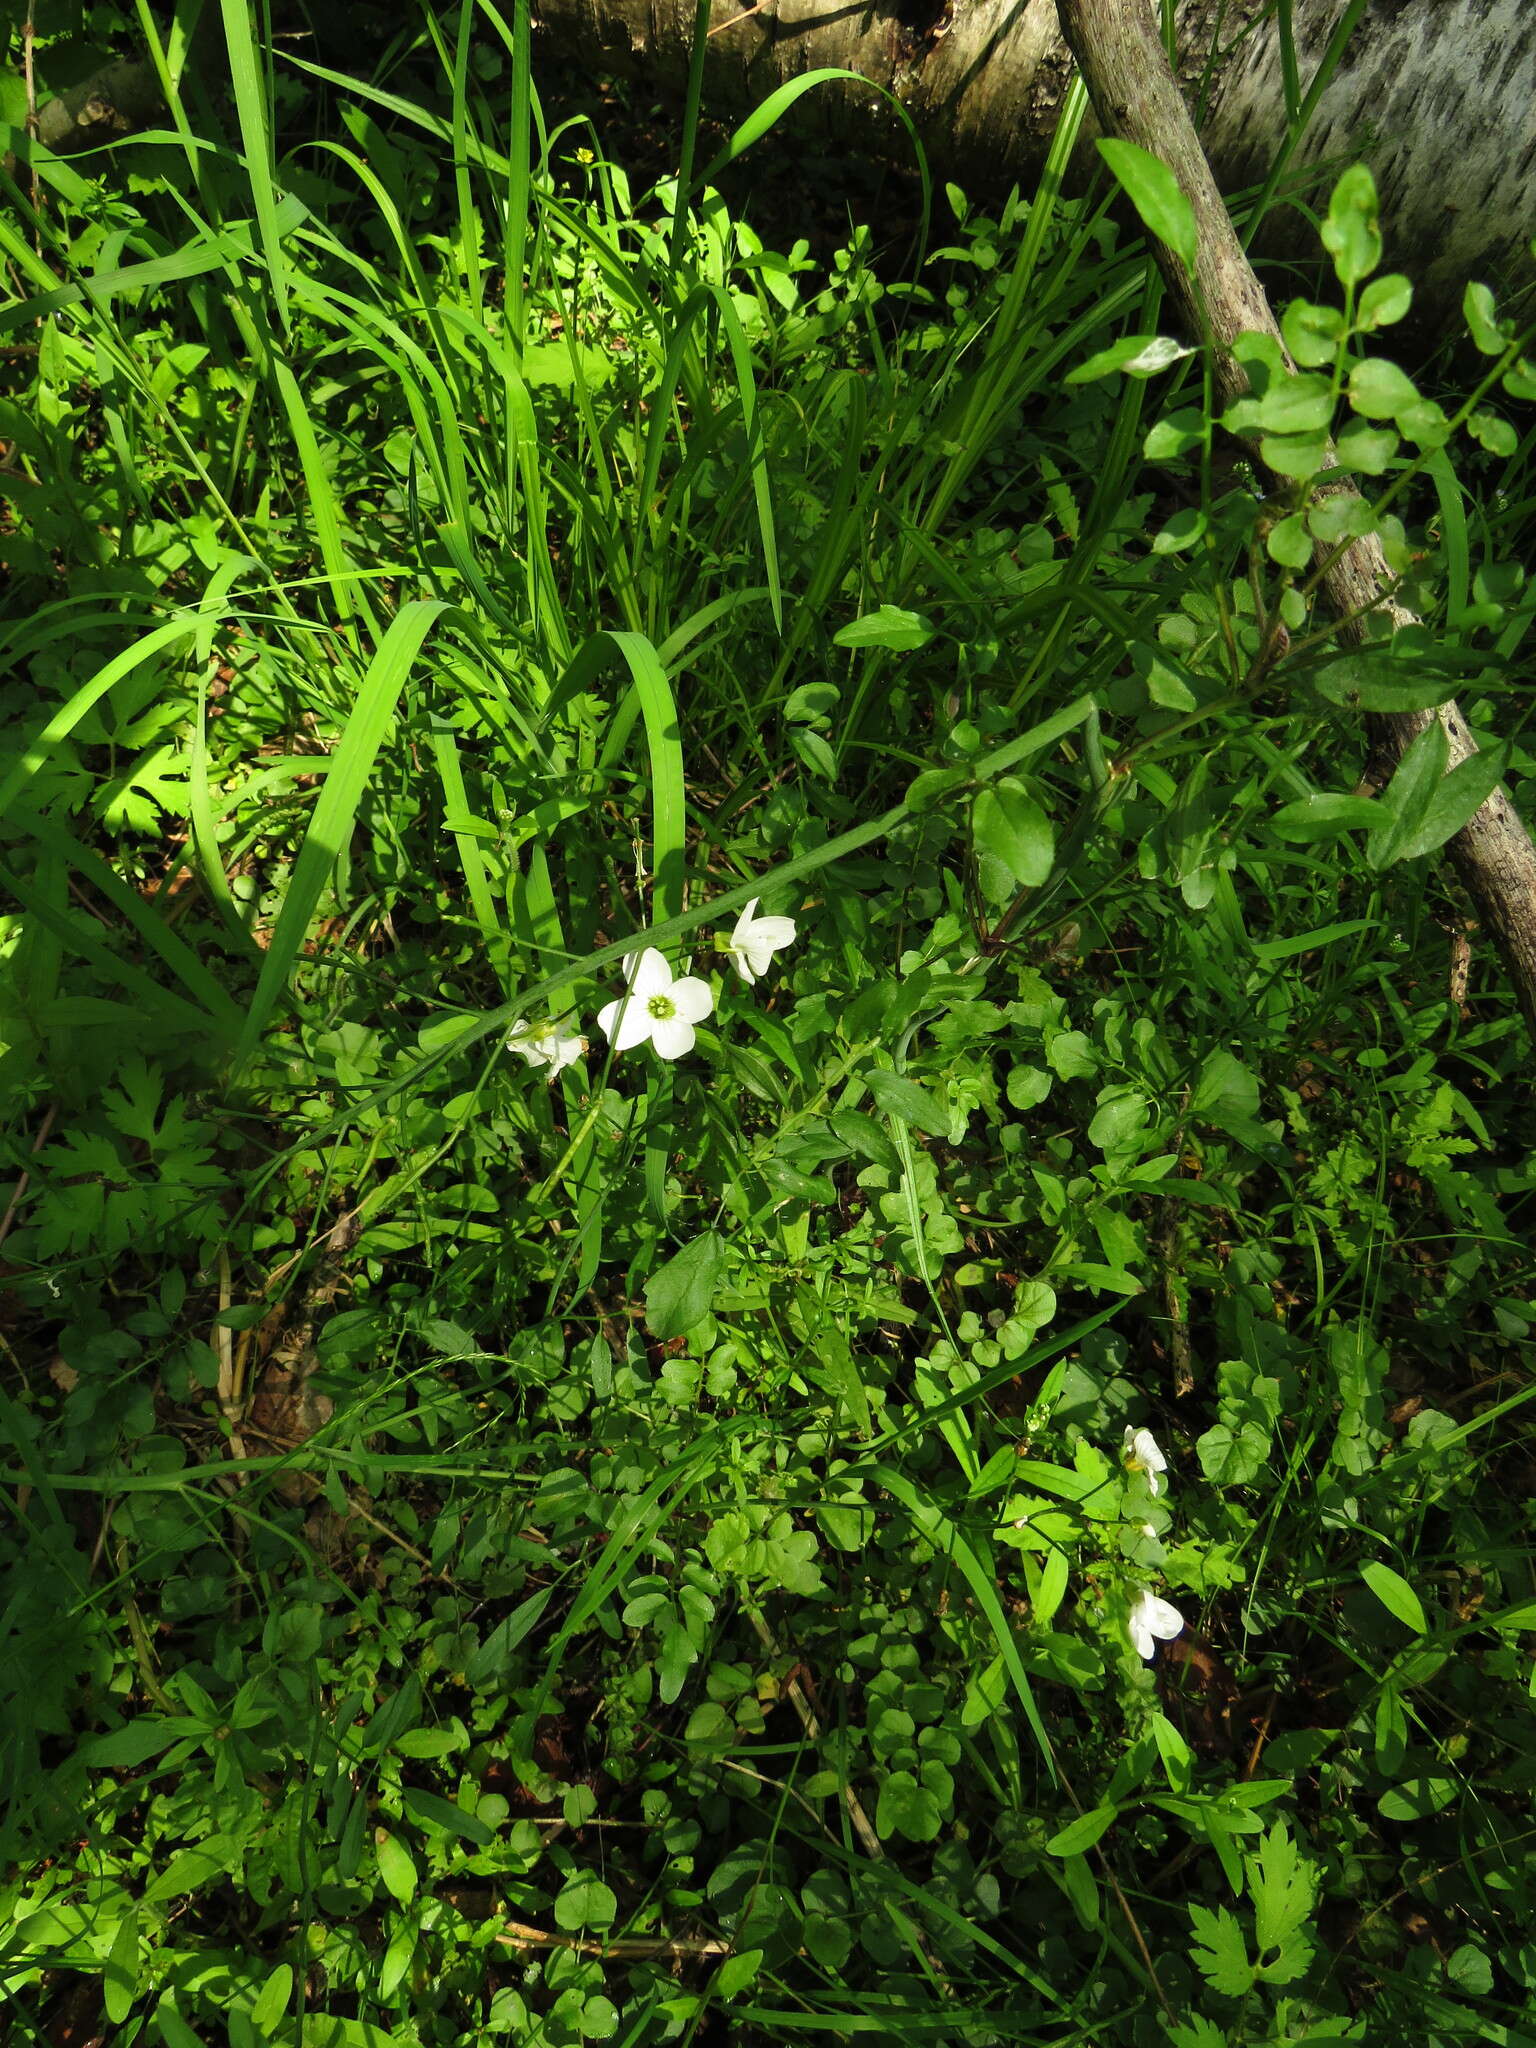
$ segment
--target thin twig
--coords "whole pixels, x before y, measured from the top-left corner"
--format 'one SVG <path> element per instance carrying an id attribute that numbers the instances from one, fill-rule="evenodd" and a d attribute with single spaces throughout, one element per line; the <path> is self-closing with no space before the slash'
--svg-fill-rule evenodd
<path id="1" fill-rule="evenodd" d="M 24 83 L 26 105 L 25 128 L 29 143 L 30 200 L 36 221 L 35 226 L 38 254 L 42 253 L 40 217 L 40 192 L 35 153 L 39 132 L 34 61 L 35 19 L 35 0 L 29 0 L 22 32 Z"/>
<path id="2" fill-rule="evenodd" d="M 22 1200 L 30 1183 L 30 1169 L 23 1169 L 14 1186 L 4 1216 L 0 1220 L 0 1245 L 4 1242 L 10 1231 Z M 46 1111 L 41 1124 L 30 1149 L 30 1156 L 35 1157 L 47 1140 L 57 1113 L 57 1104 L 51 1104 Z"/>
<path id="3" fill-rule="evenodd" d="M 622 1938 L 607 1942 L 590 1940 L 510 1921 L 496 1937 L 498 1944 L 531 1951 L 561 1949 L 600 1960 L 616 1961 L 660 1958 L 709 1959 L 727 1956 L 733 1951 L 730 1941 L 712 1938 Z"/>
<path id="4" fill-rule="evenodd" d="M 883 1845 L 854 1789 L 846 1782 L 841 1789 L 852 1824 L 863 1846 L 873 1860 L 884 1860 Z M 786 1688 L 786 1695 L 796 1712 L 808 1739 L 813 1742 L 819 1741 L 822 1733 L 821 1724 L 798 1679 L 791 1678 Z M 764 1617 L 755 1609 L 749 1609 L 749 1618 L 770 1658 L 777 1658 L 781 1653 Z"/>

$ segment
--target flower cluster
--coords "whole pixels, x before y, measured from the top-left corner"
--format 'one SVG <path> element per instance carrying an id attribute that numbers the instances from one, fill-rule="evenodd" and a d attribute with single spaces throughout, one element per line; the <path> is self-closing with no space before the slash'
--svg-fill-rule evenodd
<path id="1" fill-rule="evenodd" d="M 691 1052 L 696 1040 L 695 1027 L 711 1015 L 715 999 L 708 983 L 692 975 L 675 976 L 663 953 L 648 946 L 623 958 L 624 992 L 599 1010 L 597 1021 L 616 1054 L 649 1043 L 659 1056 L 670 1061 Z M 774 955 L 790 946 L 796 938 L 795 920 L 782 915 L 757 916 L 758 897 L 748 902 L 723 948 L 748 986 L 767 973 Z M 505 1044 L 533 1067 L 544 1067 L 548 1081 L 588 1050 L 587 1040 L 548 1021 L 535 1026 L 520 1017 L 513 1025 Z"/>
<path id="2" fill-rule="evenodd" d="M 1183 1631 L 1184 1618 L 1171 1603 L 1143 1587 L 1130 1609 L 1127 1624 L 1132 1645 L 1138 1655 L 1149 1662 L 1154 1656 L 1156 1641 L 1171 1641 Z M 1154 1499 L 1165 1489 L 1161 1475 L 1167 1471 L 1167 1461 L 1149 1429 L 1125 1427 L 1121 1456 L 1127 1470 L 1144 1478 L 1149 1497 Z"/>

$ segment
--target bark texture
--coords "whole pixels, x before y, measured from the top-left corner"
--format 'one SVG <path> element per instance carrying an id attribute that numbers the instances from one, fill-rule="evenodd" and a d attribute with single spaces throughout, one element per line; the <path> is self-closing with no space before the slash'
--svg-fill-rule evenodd
<path id="1" fill-rule="evenodd" d="M 150 64 L 118 60 L 41 106 L 37 126 L 39 140 L 56 154 L 69 154 L 120 140 L 157 122 L 166 113 L 155 72 Z"/>
<path id="2" fill-rule="evenodd" d="M 1450 304 L 1470 274 L 1499 286 L 1531 275 L 1527 246 L 1536 231 L 1536 0 L 1370 0 L 1294 161 L 1298 165 L 1369 160 L 1382 195 L 1389 267 L 1410 271 L 1423 299 Z M 1028 178 L 1039 166 L 1072 71 L 1051 0 L 760 0 L 712 0 L 705 103 L 717 113 L 759 104 L 777 86 L 816 67 L 845 67 L 891 92 L 908 109 L 939 173 L 955 176 L 975 196 Z M 1222 188 L 1231 194 L 1264 178 L 1284 135 L 1284 99 L 1274 9 L 1256 0 L 1179 0 L 1180 83 L 1193 94 L 1211 82 L 1201 139 Z M 581 61 L 639 75 L 656 88 L 680 89 L 687 74 L 695 0 L 533 0 L 542 37 Z M 796 117 L 836 142 L 909 158 L 911 148 L 889 103 L 861 84 L 822 86 L 800 103 Z M 1293 17 L 1303 89 L 1310 83 L 1343 11 L 1343 0 L 1294 0 Z M 1315 240 L 1281 210 L 1268 245 L 1315 257 Z"/>
<path id="3" fill-rule="evenodd" d="M 1154 242 L 1166 285 L 1193 332 L 1206 328 L 1214 345 L 1218 383 L 1227 403 L 1247 393 L 1247 379 L 1230 346 L 1245 331 L 1267 332 L 1284 351 L 1276 319 L 1243 251 L 1156 32 L 1151 0 L 1058 0 L 1062 23 L 1105 131 L 1140 145 L 1168 163 L 1193 206 L 1199 233 L 1194 289 L 1180 262 Z M 1449 845 L 1452 862 L 1503 962 L 1529 1028 L 1536 1035 L 1536 849 L 1503 789 L 1498 789 Z M 1353 542 L 1324 572 L 1324 590 L 1339 622 L 1338 637 L 1346 645 L 1364 644 L 1366 615 L 1386 613 L 1394 627 L 1414 622 L 1391 595 L 1394 580 L 1374 536 Z M 1393 765 L 1437 716 L 1446 731 L 1450 768 L 1478 750 L 1459 708 L 1450 702 L 1437 710 L 1367 718 L 1372 751 Z M 1354 492 L 1343 481 L 1330 489 Z"/>

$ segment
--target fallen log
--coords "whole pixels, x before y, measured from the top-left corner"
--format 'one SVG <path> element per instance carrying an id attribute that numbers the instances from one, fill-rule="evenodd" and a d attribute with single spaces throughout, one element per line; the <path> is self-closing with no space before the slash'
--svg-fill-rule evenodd
<path id="1" fill-rule="evenodd" d="M 1501 298 L 1532 273 L 1527 246 L 1536 231 L 1536 11 L 1530 0 L 1366 0 L 1291 161 L 1293 169 L 1360 159 L 1370 164 L 1381 196 L 1389 266 L 1412 275 L 1420 305 L 1453 305 L 1469 275 L 1491 283 Z M 855 7 L 826 0 L 710 0 L 704 105 L 718 116 L 759 104 L 780 84 L 819 67 L 852 69 L 906 107 L 937 170 L 979 198 L 1038 171 L 1072 72 L 1052 0 L 879 0 Z M 1221 188 L 1230 195 L 1262 181 L 1287 141 L 1287 70 L 1276 9 L 1263 0 L 1181 0 L 1177 12 L 1180 84 L 1204 105 L 1200 138 Z M 697 14 L 695 0 L 534 0 L 536 27 L 545 49 L 592 69 L 636 76 L 654 90 L 683 90 Z M 795 114 L 836 144 L 910 161 L 910 142 L 889 100 L 860 82 L 838 82 L 805 95 Z M 1295 79 L 1304 98 L 1347 14 L 1342 0 L 1293 0 Z M 1266 247 L 1314 255 L 1316 237 L 1290 209 L 1279 208 Z"/>

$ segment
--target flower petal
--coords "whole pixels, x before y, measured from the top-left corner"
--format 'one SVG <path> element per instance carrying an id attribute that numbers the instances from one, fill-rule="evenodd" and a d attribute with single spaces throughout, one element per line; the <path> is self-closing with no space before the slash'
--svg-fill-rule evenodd
<path id="1" fill-rule="evenodd" d="M 753 898 L 745 905 L 736 922 L 732 936 L 733 946 L 741 943 L 745 935 L 751 928 L 760 898 Z"/>
<path id="2" fill-rule="evenodd" d="M 783 950 L 794 943 L 797 933 L 797 926 L 792 918 L 776 915 L 757 919 L 751 936 L 754 947 L 767 947 L 771 953 Z"/>
<path id="3" fill-rule="evenodd" d="M 692 1022 L 680 1014 L 665 1019 L 649 1019 L 651 1041 L 657 1054 L 668 1061 L 690 1053 L 695 1043 L 695 1033 Z"/>
<path id="4" fill-rule="evenodd" d="M 1128 1629 L 1134 1649 L 1145 1660 L 1150 1661 L 1154 1654 L 1154 1640 L 1171 1641 L 1184 1629 L 1184 1618 L 1172 1604 L 1144 1589 L 1136 1601 L 1128 1618 Z"/>
<path id="5" fill-rule="evenodd" d="M 672 971 L 664 955 L 656 948 L 647 947 L 641 952 L 630 984 L 632 993 L 643 1002 L 655 995 L 665 993 L 671 988 Z M 626 963 L 635 956 L 626 956 Z"/>
<path id="6" fill-rule="evenodd" d="M 713 991 L 708 983 L 696 977 L 686 976 L 672 982 L 668 992 L 675 1006 L 677 1016 L 690 1025 L 701 1022 L 711 1014 L 714 1004 Z"/>
<path id="7" fill-rule="evenodd" d="M 618 998 L 603 1007 L 598 1013 L 597 1022 L 610 1041 L 615 1052 L 622 1052 L 644 1043 L 650 1035 L 653 1021 L 644 1002 L 630 995 Z"/>
<path id="8" fill-rule="evenodd" d="M 546 1056 L 539 1048 L 539 1036 L 530 1032 L 528 1020 L 520 1018 L 514 1023 L 506 1039 L 506 1049 L 518 1055 L 530 1066 L 538 1066 L 546 1063 Z"/>
<path id="9" fill-rule="evenodd" d="M 554 1079 L 564 1068 L 572 1064 L 584 1054 L 587 1049 L 585 1039 L 580 1036 L 562 1037 L 554 1036 L 554 1049 L 550 1058 L 550 1080 Z"/>

